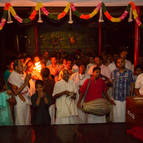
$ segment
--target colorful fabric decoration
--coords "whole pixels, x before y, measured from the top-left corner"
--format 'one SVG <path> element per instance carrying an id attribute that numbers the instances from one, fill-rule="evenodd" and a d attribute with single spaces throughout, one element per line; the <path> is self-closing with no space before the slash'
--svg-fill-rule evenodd
<path id="1" fill-rule="evenodd" d="M 11 3 L 6 3 L 4 8 L 3 15 L 0 22 L 0 30 L 2 30 L 6 22 L 7 17 L 8 13 L 8 10 L 11 5 L 9 4 Z"/>
<path id="2" fill-rule="evenodd" d="M 20 18 L 10 3 L 6 3 L 4 8 L 3 15 L 0 22 L 0 30 L 2 30 L 6 22 L 7 16 L 8 18 L 7 24 L 8 23 L 12 23 L 11 15 L 20 23 L 28 23 L 32 21 L 33 21 L 37 14 L 37 11 L 39 11 L 39 17 L 38 22 L 43 22 L 41 18 L 41 11 L 42 11 L 44 15 L 48 16 L 50 18 L 57 20 L 59 20 L 63 18 L 69 11 L 69 19 L 68 23 L 72 24 L 73 23 L 72 16 L 72 11 L 77 16 L 82 19 L 89 19 L 95 16 L 99 11 L 100 9 L 99 22 L 103 22 L 104 21 L 103 18 L 102 11 L 107 19 L 108 19 L 112 22 L 120 22 L 126 18 L 129 12 L 129 16 L 128 21 L 131 22 L 132 20 L 132 14 L 133 16 L 133 17 L 139 27 L 143 28 L 143 25 L 138 15 L 136 7 L 134 2 L 129 2 L 129 3 L 122 15 L 118 17 L 112 17 L 112 15 L 108 12 L 104 3 L 102 2 L 100 2 L 92 12 L 88 14 L 83 14 L 78 11 L 73 3 L 68 3 L 65 8 L 60 14 L 56 15 L 49 14 L 48 10 L 43 6 L 43 3 L 39 2 L 37 4 L 28 18 L 26 18 L 22 19 L 21 16 Z"/>
<path id="3" fill-rule="evenodd" d="M 71 5 L 72 10 L 76 16 L 80 17 L 82 19 L 89 19 L 95 16 L 98 12 L 102 5 L 102 3 L 101 1 L 93 11 L 92 13 L 86 15 L 84 14 L 79 13 L 76 9 L 73 3 Z"/>
<path id="4" fill-rule="evenodd" d="M 70 4 L 71 5 L 69 2 L 63 12 L 58 15 L 57 18 L 59 20 L 65 16 L 68 12 L 70 8 Z"/>
<path id="5" fill-rule="evenodd" d="M 112 22 L 120 22 L 127 17 L 127 16 L 129 12 L 129 7 L 131 6 L 128 5 L 124 12 L 120 17 L 116 18 L 111 16 L 109 12 L 108 12 L 104 3 L 102 3 L 102 6 L 104 14 L 106 17 L 108 19 Z"/>
<path id="6" fill-rule="evenodd" d="M 142 24 L 137 13 L 136 7 L 134 2 L 129 2 L 130 6 L 131 5 L 133 13 L 134 18 L 138 26 L 141 26 Z"/>
<path id="7" fill-rule="evenodd" d="M 41 10 L 47 17 L 49 13 L 44 6 L 43 8 L 42 6 Z"/>

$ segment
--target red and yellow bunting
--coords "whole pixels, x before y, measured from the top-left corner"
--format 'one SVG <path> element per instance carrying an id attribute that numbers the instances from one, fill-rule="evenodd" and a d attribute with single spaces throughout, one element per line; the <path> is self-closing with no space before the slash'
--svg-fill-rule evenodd
<path id="1" fill-rule="evenodd" d="M 73 3 L 68 3 L 63 11 L 57 15 L 55 20 L 59 20 L 63 18 L 69 12 L 70 8 L 72 8 L 71 9 L 75 15 L 82 19 L 84 19 L 86 20 L 94 17 L 98 13 L 100 9 L 104 11 L 103 12 L 106 18 L 110 20 L 112 22 L 120 22 L 126 18 L 130 10 L 131 15 L 132 13 L 134 18 L 134 19 L 138 25 L 138 26 L 143 27 L 143 25 L 139 18 L 136 7 L 134 2 L 129 2 L 129 3 L 122 15 L 118 17 L 114 17 L 108 12 L 104 3 L 102 2 L 100 2 L 92 12 L 88 14 L 85 14 L 81 13 L 78 11 Z M 38 2 L 34 8 L 32 12 L 28 18 L 26 18 L 22 19 L 21 16 L 20 18 L 10 3 L 6 3 L 4 8 L 3 15 L 0 22 L 0 30 L 2 30 L 7 20 L 8 10 L 14 18 L 20 23 L 26 23 L 30 22 L 34 20 L 37 14 L 37 11 L 41 10 L 43 13 L 45 15 L 50 17 L 48 10 L 43 6 L 43 3 L 39 2 Z M 131 14 L 130 8 L 132 8 L 132 12 Z"/>

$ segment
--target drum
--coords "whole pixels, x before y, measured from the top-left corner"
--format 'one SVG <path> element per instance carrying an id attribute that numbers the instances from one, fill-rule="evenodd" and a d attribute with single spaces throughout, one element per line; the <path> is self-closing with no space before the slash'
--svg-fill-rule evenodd
<path id="1" fill-rule="evenodd" d="M 83 103 L 83 110 L 88 113 L 93 114 L 100 116 L 103 116 L 109 113 L 111 109 L 110 103 L 104 98 L 100 98 L 86 103 Z"/>
<path id="2" fill-rule="evenodd" d="M 143 97 L 137 96 L 129 96 L 131 97 L 127 97 L 126 102 L 126 122 L 129 124 L 143 126 Z"/>

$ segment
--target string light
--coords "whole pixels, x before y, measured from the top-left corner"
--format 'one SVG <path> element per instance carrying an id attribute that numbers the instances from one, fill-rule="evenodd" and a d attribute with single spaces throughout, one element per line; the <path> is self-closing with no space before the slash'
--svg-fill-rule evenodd
<path id="1" fill-rule="evenodd" d="M 39 9 L 39 18 L 37 22 L 39 23 L 43 23 L 43 21 L 41 17 L 41 9 Z"/>
<path id="2" fill-rule="evenodd" d="M 129 18 L 128 17 L 128 22 L 132 22 L 133 21 L 132 14 L 132 7 L 130 7 Z"/>
<path id="3" fill-rule="evenodd" d="M 72 10 L 70 6 L 69 15 L 69 19 L 68 23 L 71 24 L 73 23 L 72 16 Z"/>
<path id="4" fill-rule="evenodd" d="M 13 23 L 13 22 L 11 18 L 10 10 L 8 10 L 8 21 L 7 22 L 8 24 Z"/>

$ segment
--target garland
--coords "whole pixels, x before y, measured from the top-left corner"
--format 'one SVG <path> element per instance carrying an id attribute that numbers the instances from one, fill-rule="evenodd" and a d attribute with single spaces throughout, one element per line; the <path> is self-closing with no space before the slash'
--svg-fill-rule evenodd
<path id="1" fill-rule="evenodd" d="M 72 12 L 73 10 L 74 14 L 82 19 L 89 19 L 95 16 L 98 12 L 102 5 L 102 3 L 101 1 L 93 11 L 92 13 L 85 15 L 86 14 L 82 14 L 78 11 L 77 11 L 74 5 L 75 4 L 71 4 Z"/>
<path id="2" fill-rule="evenodd" d="M 109 12 L 108 12 L 104 3 L 102 3 L 102 6 L 103 12 L 107 19 L 108 19 L 112 22 L 120 22 L 126 18 L 129 12 L 130 7 L 129 3 L 128 5 L 124 12 L 120 17 L 116 18 L 111 16 Z"/>
<path id="3" fill-rule="evenodd" d="M 112 15 L 108 12 L 106 7 L 104 3 L 102 2 L 100 2 L 92 12 L 88 14 L 83 14 L 81 13 L 77 10 L 76 9 L 73 3 L 68 3 L 63 11 L 54 17 L 50 14 L 49 13 L 46 9 L 41 2 L 38 2 L 37 4 L 28 18 L 25 18 L 23 19 L 18 16 L 14 9 L 11 5 L 10 3 L 6 3 L 4 8 L 3 15 L 0 22 L 0 30 L 2 30 L 6 22 L 7 17 L 8 13 L 9 10 L 10 12 L 15 19 L 20 23 L 28 23 L 34 20 L 37 14 L 37 12 L 38 10 L 40 14 L 40 10 L 42 11 L 44 15 L 48 16 L 48 17 L 53 19 L 58 20 L 62 19 L 68 13 L 70 9 L 74 12 L 75 15 L 82 19 L 84 19 L 86 20 L 91 18 L 95 16 L 99 11 L 102 7 L 103 12 L 107 19 L 108 19 L 112 22 L 120 22 L 126 18 L 129 12 L 130 8 L 132 8 L 132 11 L 134 19 L 139 27 L 143 27 L 143 25 L 139 18 L 136 8 L 135 3 L 133 2 L 129 2 L 129 3 L 125 10 L 121 16 L 116 18 L 111 16 Z"/>
<path id="4" fill-rule="evenodd" d="M 71 3 L 68 3 L 63 11 L 64 12 L 62 12 L 54 17 L 52 16 L 54 15 L 49 14 L 49 18 L 53 19 L 58 20 L 62 19 L 64 16 L 65 18 L 65 16 L 68 12 L 71 6 Z"/>
<path id="5" fill-rule="evenodd" d="M 129 4 L 131 5 L 133 11 L 133 15 L 136 22 L 138 26 L 143 26 L 141 22 L 137 13 L 136 7 L 134 2 L 130 2 Z"/>
<path id="6" fill-rule="evenodd" d="M 4 8 L 3 15 L 0 22 L 0 30 L 2 30 L 6 22 L 7 17 L 8 13 L 8 9 L 10 5 L 6 3 Z"/>

